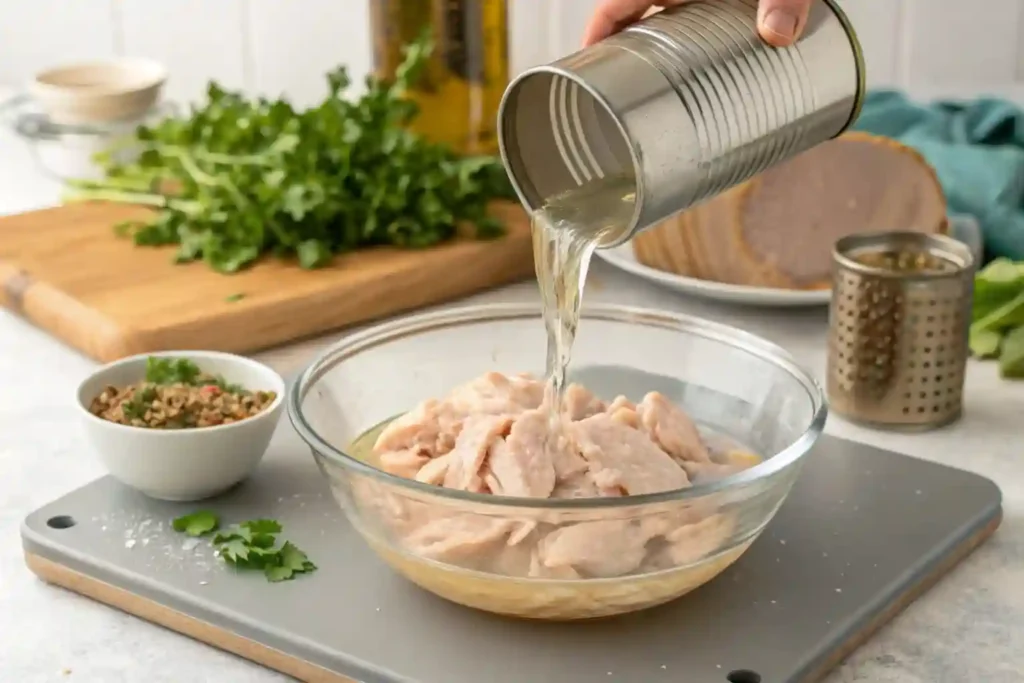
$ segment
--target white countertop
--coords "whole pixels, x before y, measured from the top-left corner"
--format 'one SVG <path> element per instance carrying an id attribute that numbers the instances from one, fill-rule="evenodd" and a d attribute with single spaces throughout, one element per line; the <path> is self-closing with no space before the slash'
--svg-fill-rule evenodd
<path id="1" fill-rule="evenodd" d="M 288 680 L 275 673 L 39 581 L 23 565 L 18 529 L 26 513 L 103 474 L 99 465 L 81 445 L 71 407 L 72 389 L 95 364 L 5 311 L 0 313 L 0 417 L 0 683 L 30 683 L 65 680 L 81 683 L 257 683 Z M 1024 383 L 1001 382 L 993 365 L 971 362 L 965 394 L 966 416 L 952 427 L 920 435 L 890 434 L 855 427 L 830 417 L 826 432 L 971 470 L 994 479 L 1004 491 L 1005 519 L 997 535 L 828 678 L 829 683 L 868 681 L 875 683 L 961 683 L 969 681 L 1024 681 L 1024 439 Z M 662 291 L 596 262 L 587 298 L 692 313 L 745 328 L 785 346 L 806 366 L 821 373 L 824 368 L 825 311 L 769 311 L 721 306 L 688 299 Z M 53 204 L 59 185 L 38 175 L 22 142 L 0 129 L 0 215 Z M 259 355 L 283 373 L 295 372 L 320 347 L 339 337 L 335 336 Z M 474 297 L 473 301 L 535 301 L 535 283 L 529 282 Z"/>

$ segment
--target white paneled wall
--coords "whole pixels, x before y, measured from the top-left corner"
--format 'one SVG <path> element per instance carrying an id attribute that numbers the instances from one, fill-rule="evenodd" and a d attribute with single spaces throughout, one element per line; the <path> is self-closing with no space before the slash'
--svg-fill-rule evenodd
<path id="1" fill-rule="evenodd" d="M 908 75 L 928 80 L 946 79 L 954 81 L 971 79 L 981 74 L 996 81 L 1015 80 L 1019 75 L 1021 12 L 1022 3 L 1018 0 L 984 0 L 980 2 L 937 2 L 933 0 L 905 0 L 904 22 L 907 27 L 928 26 L 928 31 L 912 30 L 906 33 L 906 43 L 903 47 L 904 69 Z"/>
<path id="2" fill-rule="evenodd" d="M 903 47 L 909 32 L 904 25 L 904 15 L 905 5 L 911 0 L 845 0 L 842 4 L 857 30 L 865 55 L 870 83 L 874 85 L 887 85 L 902 84 L 903 79 L 901 66 Z M 957 0 L 934 0 L 937 2 L 950 4 Z"/>
<path id="3" fill-rule="evenodd" d="M 171 97 L 190 97 L 203 91 L 207 82 L 212 79 L 231 89 L 244 88 L 250 81 L 247 37 L 252 31 L 247 28 L 246 0 L 116 0 L 111 3 L 116 27 L 114 34 L 119 44 L 117 51 L 122 55 L 154 58 L 169 67 L 171 77 L 168 83 Z M 75 4 L 103 5 L 102 0 L 69 0 Z M 65 57 L 58 49 L 47 55 L 50 61 Z M 0 74 L 5 74 L 6 60 L 0 56 Z M 11 10 L 0 9 L 0 26 L 6 25 L 1 15 Z M 16 0 L 14 4 L 29 4 Z"/>
<path id="4" fill-rule="evenodd" d="M 208 80 L 266 95 L 286 94 L 300 105 L 312 102 L 324 92 L 324 72 L 340 63 L 347 64 L 358 82 L 371 66 L 367 1 L 359 0 L 0 0 L 0 85 L 19 85 L 41 68 L 59 63 L 120 55 L 152 57 L 170 68 L 169 97 L 182 101 L 200 96 Z M 867 56 L 870 84 L 970 94 L 985 90 L 995 92 L 1024 83 L 1024 0 L 841 0 L 857 27 Z M 514 69 L 552 59 L 577 48 L 584 21 L 598 0 L 510 0 L 512 29 L 511 54 Z"/>
<path id="5" fill-rule="evenodd" d="M 310 104 L 321 98 L 326 88 L 325 74 L 340 64 L 347 65 L 354 79 L 359 83 L 369 70 L 371 43 L 368 29 L 369 19 L 368 4 L 363 0 L 238 0 L 248 3 L 249 58 L 252 66 L 252 87 L 259 92 L 274 95 L 286 93 L 298 104 Z"/>

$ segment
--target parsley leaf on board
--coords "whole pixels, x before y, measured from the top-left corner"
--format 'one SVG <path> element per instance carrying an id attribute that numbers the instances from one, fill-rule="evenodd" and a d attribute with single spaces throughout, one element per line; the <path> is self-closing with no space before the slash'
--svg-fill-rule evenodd
<path id="1" fill-rule="evenodd" d="M 309 560 L 305 553 L 288 541 L 282 547 L 277 557 L 279 564 L 268 565 L 264 568 L 264 572 L 270 582 L 277 582 L 292 579 L 295 574 L 306 573 L 317 570 L 316 565 Z"/>
<path id="2" fill-rule="evenodd" d="M 275 534 L 279 533 L 284 529 L 278 521 L 269 519 L 257 519 L 241 523 L 239 526 L 247 529 L 254 534 Z"/>
<path id="3" fill-rule="evenodd" d="M 360 97 L 347 97 L 351 79 L 343 66 L 327 74 L 328 96 L 319 104 L 301 111 L 285 100 L 252 99 L 210 83 L 205 104 L 193 108 L 187 118 L 172 118 L 138 129 L 131 143 L 141 150 L 137 160 L 122 163 L 117 149 L 99 156 L 106 177 L 98 181 L 71 181 L 67 199 L 123 202 L 154 207 L 153 218 L 119 225 L 115 230 L 140 245 L 178 245 L 175 262 L 203 261 L 216 271 L 233 274 L 266 254 L 294 257 L 303 269 L 326 266 L 336 254 L 377 245 L 417 248 L 430 247 L 458 236 L 461 226 L 475 226 L 475 236 L 483 240 L 502 235 L 505 229 L 487 213 L 490 200 L 515 197 L 504 169 L 498 157 L 460 157 L 445 145 L 431 142 L 407 129 L 419 109 L 405 94 L 421 73 L 432 48 L 428 35 L 405 48 L 405 58 L 391 81 L 370 76 Z"/>
<path id="4" fill-rule="evenodd" d="M 274 545 L 276 534 L 280 533 L 282 529 L 281 525 L 274 520 L 252 520 L 229 527 L 217 534 L 214 540 L 214 544 L 225 543 L 232 540 L 239 540 L 252 547 L 269 548 Z"/>
<path id="5" fill-rule="evenodd" d="M 242 539 L 231 539 L 217 546 L 217 554 L 228 562 L 235 564 L 241 563 L 248 560 L 249 552 L 249 546 Z"/>
<path id="6" fill-rule="evenodd" d="M 283 529 L 279 521 L 268 519 L 254 519 L 230 526 L 218 532 L 213 538 L 211 543 L 217 555 L 227 563 L 237 568 L 262 571 L 269 582 L 278 582 L 293 579 L 296 575 L 315 571 L 317 567 L 302 550 L 288 541 L 277 547 L 277 536 Z M 216 517 L 211 513 L 202 511 L 173 520 L 175 530 L 197 535 L 202 535 L 217 528 Z M 206 515 L 213 517 L 215 527 L 196 534 L 190 532 L 190 521 L 194 519 L 206 519 Z"/>
<path id="7" fill-rule="evenodd" d="M 267 566 L 264 571 L 265 575 L 270 582 L 278 582 L 292 579 L 295 572 L 291 568 L 284 566 Z"/>
<path id="8" fill-rule="evenodd" d="M 211 511 L 201 510 L 173 519 L 172 526 L 175 531 L 185 533 L 190 536 L 195 537 L 199 537 L 217 530 L 219 523 L 218 516 Z"/>

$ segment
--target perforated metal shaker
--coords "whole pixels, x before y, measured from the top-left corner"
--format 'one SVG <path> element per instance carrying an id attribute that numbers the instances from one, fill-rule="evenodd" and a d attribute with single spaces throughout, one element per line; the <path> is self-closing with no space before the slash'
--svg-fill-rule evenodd
<path id="1" fill-rule="evenodd" d="M 632 235 L 844 131 L 858 116 L 864 93 L 864 63 L 860 45 L 847 18 L 832 0 L 814 1 L 803 36 L 791 48 L 772 48 L 759 38 L 756 27 L 756 0 L 698 0 L 657 13 L 611 37 L 550 64 L 525 70 L 508 85 L 499 109 L 499 145 L 507 171 L 525 208 L 535 211 L 552 198 L 585 186 L 624 177 L 636 188 L 632 220 L 620 230 L 604 235 L 598 246 L 610 247 L 627 241 Z"/>
<path id="2" fill-rule="evenodd" d="M 829 333 L 826 389 L 831 411 L 848 419 L 874 427 L 925 431 L 954 421 L 962 414 L 962 398 L 968 349 L 968 330 L 973 290 L 973 257 L 969 247 L 947 236 L 906 232 L 894 232 L 849 236 L 838 241 L 833 252 L 834 271 Z"/>

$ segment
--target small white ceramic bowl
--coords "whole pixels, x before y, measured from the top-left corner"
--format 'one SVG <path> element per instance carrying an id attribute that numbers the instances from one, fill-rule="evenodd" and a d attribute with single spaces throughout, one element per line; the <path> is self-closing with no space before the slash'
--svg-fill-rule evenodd
<path id="1" fill-rule="evenodd" d="M 153 498 L 172 501 L 198 501 L 221 493 L 248 477 L 254 470 L 264 455 L 281 415 L 286 387 L 283 378 L 267 366 L 242 356 L 210 351 L 170 351 L 132 356 L 101 367 L 82 382 L 77 391 L 76 399 L 87 439 L 112 476 L 122 482 Z M 207 373 L 223 376 L 227 382 L 239 384 L 247 389 L 277 392 L 277 398 L 264 412 L 239 422 L 211 427 L 176 430 L 149 429 L 123 425 L 104 420 L 89 412 L 90 402 L 108 386 L 126 386 L 144 380 L 147 358 L 153 356 L 189 359 Z"/>
<path id="2" fill-rule="evenodd" d="M 127 59 L 107 62 L 94 62 L 66 65 L 48 69 L 36 75 L 29 85 L 30 93 L 54 123 L 73 125 L 104 123 L 138 119 L 156 104 L 167 77 L 166 71 L 161 64 L 147 60 Z"/>

